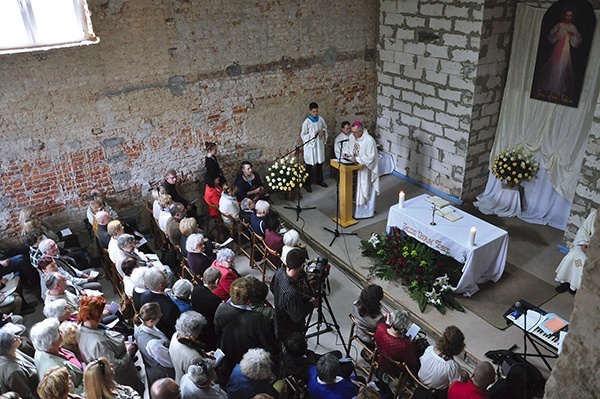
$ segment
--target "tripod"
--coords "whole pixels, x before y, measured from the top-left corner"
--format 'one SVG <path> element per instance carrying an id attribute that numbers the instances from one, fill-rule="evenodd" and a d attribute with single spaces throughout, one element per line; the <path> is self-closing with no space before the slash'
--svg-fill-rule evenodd
<path id="1" fill-rule="evenodd" d="M 286 209 L 296 210 L 296 217 L 297 215 L 296 221 L 298 221 L 300 213 L 304 210 L 316 209 L 316 207 L 307 207 L 303 208 L 299 205 L 302 197 L 301 195 L 300 184 L 296 184 L 297 194 L 297 203 L 296 207 L 284 206 L 285 210 Z M 300 153 L 300 149 L 312 141 L 316 140 L 317 136 L 297 146 L 282 157 L 283 158 L 295 152 L 295 156 L 298 163 L 301 161 L 299 157 Z"/>
<path id="2" fill-rule="evenodd" d="M 340 173 L 338 173 L 336 179 L 336 216 L 335 221 L 336 225 L 334 230 L 324 227 L 324 229 L 334 235 L 332 240 L 329 245 L 330 248 L 337 237 L 344 235 L 356 235 L 356 233 L 352 233 L 340 232 L 339 228 L 340 208 Z M 342 149 L 344 142 L 350 141 L 347 139 L 339 142 L 340 146 L 339 156 L 338 159 L 338 163 L 341 163 L 342 155 Z"/>
<path id="3" fill-rule="evenodd" d="M 325 293 L 325 280 L 327 276 L 321 273 L 320 275 L 317 275 L 318 283 L 318 289 L 314 291 L 315 295 L 319 300 L 319 304 L 317 310 L 317 321 L 310 325 L 314 311 L 312 312 L 307 320 L 306 327 L 307 332 L 311 327 L 316 326 L 316 331 L 306 335 L 306 339 L 316 336 L 317 338 L 317 345 L 319 345 L 319 335 L 329 332 L 336 331 L 342 343 L 345 353 L 347 353 L 347 349 L 346 344 L 340 330 L 340 327 L 336 320 L 330 304 Z M 331 322 L 327 320 L 323 311 L 323 303 L 325 303 L 326 309 L 331 318 Z M 310 283 L 305 275 L 307 285 L 310 287 Z M 326 327 L 321 330 L 322 324 Z"/>

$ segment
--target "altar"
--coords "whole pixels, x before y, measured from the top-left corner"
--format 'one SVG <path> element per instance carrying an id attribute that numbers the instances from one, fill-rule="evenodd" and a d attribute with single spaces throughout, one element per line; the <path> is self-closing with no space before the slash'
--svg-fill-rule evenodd
<path id="1" fill-rule="evenodd" d="M 432 217 L 432 204 L 426 200 L 430 195 L 424 194 L 415 198 L 405 201 L 402 209 L 397 205 L 390 206 L 387 222 L 387 231 L 396 226 L 413 238 L 444 254 L 453 258 L 463 264 L 462 275 L 455 289 L 455 293 L 461 293 L 466 296 L 471 296 L 479 290 L 478 285 L 487 281 L 497 282 L 502 275 L 505 267 L 508 247 L 508 233 L 504 230 L 490 224 L 476 217 L 449 205 L 445 208 L 450 207 L 462 217 L 454 223 L 438 215 L 434 216 L 436 225 L 431 225 Z M 476 230 L 474 246 L 469 245 L 470 231 L 473 226 Z"/>

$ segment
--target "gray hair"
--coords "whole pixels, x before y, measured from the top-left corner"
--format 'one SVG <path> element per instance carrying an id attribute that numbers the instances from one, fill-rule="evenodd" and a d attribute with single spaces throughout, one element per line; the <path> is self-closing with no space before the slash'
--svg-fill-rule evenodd
<path id="1" fill-rule="evenodd" d="M 50 248 L 52 242 L 53 244 L 54 240 L 50 239 L 43 239 L 38 245 L 38 249 L 43 253 L 47 252 Z"/>
<path id="2" fill-rule="evenodd" d="M 173 285 L 172 289 L 173 295 L 177 298 L 186 300 L 190 298 L 191 293 L 193 289 L 193 284 L 188 280 L 184 279 L 180 279 Z"/>
<path id="3" fill-rule="evenodd" d="M 240 369 L 243 375 L 253 380 L 264 381 L 269 381 L 273 380 L 274 376 L 271 369 L 272 365 L 272 362 L 270 358 L 269 352 L 264 349 L 258 348 L 254 348 L 248 350 L 243 356 L 240 362 Z"/>
<path id="4" fill-rule="evenodd" d="M 405 334 L 410 326 L 409 312 L 404 309 L 399 309 L 392 312 L 390 316 L 391 320 L 390 326 L 400 333 Z"/>
<path id="5" fill-rule="evenodd" d="M 57 341 L 60 337 L 59 328 L 60 324 L 58 318 L 47 318 L 33 325 L 30 331 L 29 336 L 35 349 L 38 351 L 47 352 L 52 349 L 53 343 Z"/>
<path id="6" fill-rule="evenodd" d="M 255 205 L 255 211 L 257 214 L 260 213 L 266 214 L 269 210 L 270 208 L 270 203 L 264 200 L 258 200 Z"/>
<path id="7" fill-rule="evenodd" d="M 119 249 L 123 250 L 135 242 L 135 239 L 133 235 L 127 234 L 123 234 L 118 237 L 117 241 L 117 245 Z"/>
<path id="8" fill-rule="evenodd" d="M 52 289 L 56 288 L 57 283 L 61 280 L 61 277 L 67 279 L 58 272 L 55 272 L 48 275 L 47 275 L 45 284 L 48 290 L 52 290 Z"/>
<path id="9" fill-rule="evenodd" d="M 7 356 L 11 352 L 13 345 L 14 344 L 16 335 L 12 333 L 5 331 L 0 330 L 0 356 Z"/>
<path id="10" fill-rule="evenodd" d="M 46 304 L 45 304 L 43 309 L 43 313 L 46 318 L 54 318 L 59 319 L 64 316 L 67 311 L 67 303 L 65 299 L 58 299 Z"/>
<path id="11" fill-rule="evenodd" d="M 177 332 L 180 336 L 187 337 L 198 337 L 202 332 L 207 323 L 206 318 L 201 314 L 195 311 L 191 310 L 183 313 L 177 320 L 175 326 Z"/>
<path id="12" fill-rule="evenodd" d="M 162 270 L 158 268 L 152 267 L 147 270 L 144 276 L 144 282 L 146 286 L 149 290 L 153 290 L 155 291 L 159 288 L 161 284 L 167 282 L 167 278 L 166 273 Z"/>
<path id="13" fill-rule="evenodd" d="M 188 369 L 187 374 L 192 382 L 197 386 L 204 386 L 210 382 L 215 376 L 215 372 L 212 365 L 210 361 L 206 359 L 200 359 L 194 364 L 190 365 Z"/>
<path id="14" fill-rule="evenodd" d="M 203 276 L 203 280 L 204 284 L 209 285 L 215 284 L 218 279 L 222 277 L 222 274 L 220 270 L 214 267 L 209 267 L 204 271 Z"/>
<path id="15" fill-rule="evenodd" d="M 134 287 L 141 288 L 145 288 L 145 283 L 144 279 L 145 275 L 149 268 L 145 267 L 137 267 L 139 268 L 134 268 L 132 272 L 130 277 Z"/>
<path id="16" fill-rule="evenodd" d="M 196 233 L 194 234 L 189 235 L 186 241 L 186 251 L 189 252 L 196 252 L 198 247 L 199 243 L 203 242 L 204 238 L 203 234 Z"/>
<path id="17" fill-rule="evenodd" d="M 329 383 L 334 381 L 339 372 L 340 368 L 339 360 L 331 353 L 327 353 L 322 356 L 317 362 L 316 366 L 317 372 L 319 378 L 326 383 Z"/>
<path id="18" fill-rule="evenodd" d="M 229 248 L 220 248 L 216 255 L 216 261 L 220 263 L 224 261 L 228 261 L 230 259 L 235 258 L 235 254 L 234 251 Z"/>
<path id="19" fill-rule="evenodd" d="M 299 234 L 296 230 L 292 229 L 286 232 L 283 236 L 283 241 L 284 245 L 294 247 L 292 246 L 296 246 L 300 241 L 300 237 Z"/>

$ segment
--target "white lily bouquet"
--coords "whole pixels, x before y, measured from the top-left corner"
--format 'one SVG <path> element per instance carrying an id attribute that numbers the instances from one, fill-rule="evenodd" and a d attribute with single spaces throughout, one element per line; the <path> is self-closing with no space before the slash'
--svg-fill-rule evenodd
<path id="1" fill-rule="evenodd" d="M 272 189 L 286 192 L 292 190 L 298 186 L 302 187 L 308 176 L 305 166 L 299 163 L 295 157 L 287 156 L 279 160 L 269 167 L 268 172 L 265 177 L 268 185 Z"/>

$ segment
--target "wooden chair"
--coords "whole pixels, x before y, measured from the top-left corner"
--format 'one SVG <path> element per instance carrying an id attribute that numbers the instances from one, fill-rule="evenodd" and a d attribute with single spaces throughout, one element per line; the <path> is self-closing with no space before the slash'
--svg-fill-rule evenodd
<path id="1" fill-rule="evenodd" d="M 170 243 L 166 235 L 160 228 L 157 221 L 154 218 L 151 201 L 146 200 L 146 208 L 149 213 L 150 225 L 150 232 L 152 237 L 154 241 L 154 247 L 155 251 L 159 251 L 164 254 L 169 248 Z"/>
<path id="2" fill-rule="evenodd" d="M 356 320 L 352 313 L 347 314 L 351 320 L 351 325 L 349 334 L 347 350 L 346 357 L 351 357 L 350 350 L 351 352 L 352 344 L 355 340 L 359 344 L 362 349 L 358 352 L 359 356 L 363 349 L 369 355 L 372 361 L 374 354 L 374 350 L 370 348 L 359 338 L 355 332 L 356 327 Z M 359 358 L 357 356 L 354 360 L 355 366 L 361 369 L 365 374 L 365 375 L 369 375 L 371 371 L 371 367 L 366 367 L 359 362 Z M 367 332 L 372 338 L 375 333 Z"/>
<path id="3" fill-rule="evenodd" d="M 237 246 L 235 250 L 236 254 L 239 254 L 240 250 L 239 245 L 239 236 L 238 232 L 239 226 L 239 220 L 236 220 L 234 217 L 227 213 L 220 212 L 221 219 L 222 221 L 222 225 L 223 231 L 227 230 L 229 237 L 235 240 L 235 245 Z M 231 222 L 231 227 L 226 227 L 226 221 Z"/>
<path id="4" fill-rule="evenodd" d="M 395 389 L 392 391 L 393 395 L 393 399 L 401 398 L 405 389 L 407 375 L 405 371 L 407 369 L 403 363 L 392 359 L 383 354 L 376 348 L 374 353 L 369 376 L 367 381 L 370 382 L 375 375 L 387 383 L 391 382 L 395 385 Z M 380 360 L 384 358 L 393 365 L 397 372 L 393 374 L 385 373 L 380 367 Z"/>
<path id="5" fill-rule="evenodd" d="M 201 284 L 201 282 L 195 274 L 191 270 L 188 263 L 187 258 L 182 254 L 180 246 L 176 245 L 175 248 L 178 254 L 178 258 L 180 262 L 180 279 L 188 279 L 195 285 Z"/>
<path id="6" fill-rule="evenodd" d="M 223 222 L 220 216 L 220 211 L 218 205 L 206 203 L 210 212 L 210 209 L 216 210 L 219 214 L 219 215 L 213 217 L 211 216 L 207 216 L 206 221 L 206 226 L 205 231 L 207 234 L 211 232 L 210 225 L 210 220 L 215 221 L 215 225 L 212 230 L 216 230 L 215 236 L 220 243 L 221 241 L 223 226 Z"/>
<path id="7" fill-rule="evenodd" d="M 308 397 L 308 387 L 306 381 L 296 379 L 294 376 L 290 375 L 290 376 L 283 378 L 287 386 L 288 398 L 291 399 L 303 399 Z"/>
<path id="8" fill-rule="evenodd" d="M 254 239 L 253 252 L 252 250 L 253 255 L 256 254 L 261 254 L 262 258 L 260 259 L 263 261 L 254 262 L 254 255 L 250 260 L 251 264 L 253 264 L 261 271 L 262 277 L 262 281 L 267 282 L 271 280 L 267 277 L 266 273 L 269 261 L 266 256 L 267 251 L 265 241 L 264 243 L 264 238 L 256 234 L 253 234 Z"/>
<path id="9" fill-rule="evenodd" d="M 253 269 L 254 267 L 253 259 L 254 255 L 254 237 L 255 235 L 249 223 L 246 223 L 241 219 L 238 228 L 238 247 L 241 252 L 250 259 L 250 265 Z"/>
<path id="10" fill-rule="evenodd" d="M 415 390 L 420 389 L 428 390 L 431 394 L 435 397 L 436 390 L 430 389 L 424 384 L 420 381 L 418 377 L 413 374 L 405 362 L 402 362 L 402 366 L 404 370 L 405 382 L 403 388 L 403 392 L 407 392 L 409 394 L 408 399 L 412 399 L 415 394 Z"/>
<path id="11" fill-rule="evenodd" d="M 102 248 L 102 257 L 101 261 L 105 274 L 106 278 L 110 281 L 113 287 L 113 293 L 120 295 L 123 291 L 122 279 L 120 283 L 119 278 L 120 276 L 116 269 L 116 265 L 111 260 L 107 249 Z"/>

